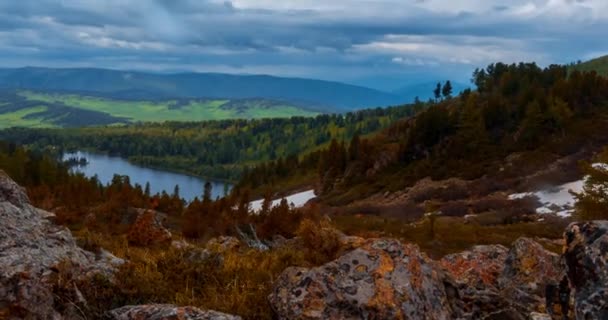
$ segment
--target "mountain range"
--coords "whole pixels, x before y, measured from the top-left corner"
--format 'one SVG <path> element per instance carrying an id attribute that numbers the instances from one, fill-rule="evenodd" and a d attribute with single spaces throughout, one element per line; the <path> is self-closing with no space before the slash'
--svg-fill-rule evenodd
<path id="1" fill-rule="evenodd" d="M 11 69 L 0 69 L 0 88 L 11 89 L 28 89 L 48 91 L 83 92 L 90 94 L 102 94 L 106 97 L 121 99 L 215 98 L 228 99 L 261 98 L 285 101 L 295 104 L 327 107 L 334 111 L 348 111 L 368 107 L 374 107 L 401 104 L 405 102 L 399 95 L 359 86 L 329 81 L 295 78 L 286 78 L 264 75 L 237 75 L 213 73 L 187 73 L 161 74 L 89 68 L 76 68 L 62 69 L 30 67 Z"/>

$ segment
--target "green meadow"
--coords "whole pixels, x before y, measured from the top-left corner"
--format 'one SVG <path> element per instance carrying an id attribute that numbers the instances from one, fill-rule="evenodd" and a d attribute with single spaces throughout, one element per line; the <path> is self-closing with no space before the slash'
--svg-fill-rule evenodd
<path id="1" fill-rule="evenodd" d="M 95 115 L 104 116 L 104 121 L 89 123 L 76 123 L 72 120 L 69 126 L 94 125 L 105 125 L 112 124 L 111 119 L 117 118 L 115 123 L 136 122 L 191 121 L 234 119 L 284 118 L 295 116 L 315 116 L 317 112 L 286 103 L 264 99 L 241 99 L 237 100 L 219 99 L 198 99 L 166 100 L 155 101 L 151 100 L 123 100 L 74 94 L 52 93 L 46 93 L 31 91 L 19 91 L 17 95 L 27 103 L 20 101 L 23 105 L 22 109 L 9 108 L 10 112 L 0 112 L 0 128 L 15 127 L 56 127 L 67 126 L 59 121 L 70 114 L 75 117 L 74 112 L 67 111 L 62 115 L 56 116 L 59 106 L 65 106 L 75 110 L 86 110 L 88 116 Z M 3 101 L 0 106 L 10 106 L 13 101 Z M 40 102 L 41 106 L 31 107 L 34 102 Z M 30 116 L 35 113 L 35 117 Z"/>

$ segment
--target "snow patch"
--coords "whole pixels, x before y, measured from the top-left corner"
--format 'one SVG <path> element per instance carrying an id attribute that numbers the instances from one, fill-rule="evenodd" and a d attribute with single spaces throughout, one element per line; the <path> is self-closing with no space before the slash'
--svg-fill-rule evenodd
<path id="1" fill-rule="evenodd" d="M 314 190 L 309 190 L 303 192 L 297 193 L 284 197 L 287 201 L 289 205 L 297 208 L 301 207 L 305 204 L 310 200 L 316 197 Z M 263 199 L 259 200 L 253 201 L 249 203 L 249 207 L 252 211 L 257 213 L 262 209 Z M 283 198 L 281 198 L 272 201 L 271 207 L 279 206 Z"/>
<path id="2" fill-rule="evenodd" d="M 561 217 L 570 217 L 574 211 L 574 207 L 576 200 L 574 196 L 569 191 L 579 193 L 583 191 L 584 179 L 560 185 L 549 189 L 539 191 L 514 194 L 508 196 L 510 200 L 522 199 L 528 197 L 536 197 L 541 204 L 541 206 L 536 209 L 536 212 L 540 214 L 555 214 Z"/>

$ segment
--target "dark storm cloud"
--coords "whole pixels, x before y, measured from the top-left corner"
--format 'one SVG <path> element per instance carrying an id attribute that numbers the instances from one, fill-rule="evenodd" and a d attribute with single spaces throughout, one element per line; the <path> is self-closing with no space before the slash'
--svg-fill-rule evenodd
<path id="1" fill-rule="evenodd" d="M 164 71 L 203 71 L 249 73 L 265 73 L 363 82 L 367 79 L 410 77 L 415 74 L 431 77 L 460 74 L 464 77 L 474 67 L 498 60 L 509 62 L 535 60 L 543 64 L 581 59 L 608 52 L 608 46 L 597 40 L 605 37 L 608 29 L 608 5 L 602 0 L 513 0 L 508 5 L 496 0 L 382 0 L 376 1 L 352 0 L 300 0 L 296 1 L 250 0 L 219 1 L 211 0 L 161 0 L 147 1 L 125 0 L 24 0 L 0 2 L 0 59 L 2 66 L 42 65 L 53 66 L 87 66 Z"/>

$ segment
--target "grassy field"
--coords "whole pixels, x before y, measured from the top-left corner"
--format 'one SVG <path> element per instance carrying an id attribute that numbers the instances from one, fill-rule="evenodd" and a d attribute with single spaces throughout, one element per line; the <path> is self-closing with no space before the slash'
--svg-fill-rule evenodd
<path id="1" fill-rule="evenodd" d="M 26 91 L 19 93 L 29 100 L 63 103 L 70 106 L 88 110 L 104 112 L 113 116 L 129 118 L 135 121 L 155 122 L 162 121 L 196 121 L 241 118 L 258 118 L 304 116 L 315 116 L 317 112 L 309 111 L 292 105 L 276 103 L 270 103 L 264 106 L 261 99 L 242 100 L 233 107 L 224 107 L 231 100 L 217 100 L 193 99 L 179 105 L 177 100 L 157 101 L 133 101 L 119 100 L 71 94 L 54 94 Z"/>
<path id="2" fill-rule="evenodd" d="M 580 71 L 584 72 L 595 71 L 599 74 L 604 76 L 608 76 L 608 55 L 597 58 L 572 66 L 571 69 Z"/>
<path id="3" fill-rule="evenodd" d="M 76 127 L 121 124 L 132 122 L 194 121 L 236 119 L 285 118 L 296 116 L 316 116 L 319 112 L 282 102 L 264 99 L 246 99 L 230 100 L 208 99 L 188 99 L 155 101 L 149 100 L 122 100 L 73 94 L 45 93 L 30 91 L 0 93 L 0 129 L 12 127 L 42 128 L 63 127 Z"/>
<path id="4" fill-rule="evenodd" d="M 42 118 L 29 118 L 30 115 L 39 113 L 47 111 L 47 107 L 43 106 L 38 106 L 19 110 L 12 112 L 0 114 L 0 128 L 6 128 L 18 125 L 19 126 L 35 128 L 51 128 L 56 126 L 49 122 L 44 121 Z"/>

